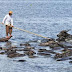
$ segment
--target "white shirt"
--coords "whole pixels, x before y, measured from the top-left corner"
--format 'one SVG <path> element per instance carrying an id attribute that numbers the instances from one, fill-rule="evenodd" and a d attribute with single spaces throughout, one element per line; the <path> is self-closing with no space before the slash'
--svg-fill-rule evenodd
<path id="1" fill-rule="evenodd" d="M 13 27 L 13 20 L 12 15 L 11 17 L 8 13 L 4 18 L 2 22 L 3 23 L 6 25 L 12 25 Z"/>

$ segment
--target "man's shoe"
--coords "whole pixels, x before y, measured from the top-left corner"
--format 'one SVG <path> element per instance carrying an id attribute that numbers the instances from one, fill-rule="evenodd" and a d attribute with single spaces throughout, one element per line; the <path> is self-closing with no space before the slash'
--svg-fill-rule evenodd
<path id="1" fill-rule="evenodd" d="M 12 35 L 9 36 L 12 37 Z"/>
<path id="2" fill-rule="evenodd" d="M 11 38 L 8 36 L 6 36 L 6 38 Z"/>

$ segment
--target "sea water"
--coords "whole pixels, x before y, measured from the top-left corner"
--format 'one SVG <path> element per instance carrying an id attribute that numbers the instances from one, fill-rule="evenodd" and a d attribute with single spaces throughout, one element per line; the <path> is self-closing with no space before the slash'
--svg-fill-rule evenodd
<path id="1" fill-rule="evenodd" d="M 8 14 L 8 13 L 11 9 L 13 12 L 14 26 L 22 29 L 27 30 L 34 33 L 39 34 L 43 36 L 53 38 L 57 38 L 57 35 L 60 31 L 65 30 L 71 29 L 68 33 L 72 34 L 72 1 L 70 0 L 0 0 L 0 22 L 2 22 L 3 19 L 6 14 Z M 72 72 L 72 65 L 68 63 L 70 62 L 68 60 L 66 61 L 58 62 L 52 58 L 48 57 L 50 58 L 38 57 L 40 58 L 31 59 L 27 57 L 17 58 L 13 58 L 16 59 L 24 59 L 27 61 L 23 63 L 16 62 L 12 61 L 14 60 L 6 57 L 8 56 L 4 55 L 0 55 L 0 72 Z M 15 29 L 13 29 L 13 34 L 12 32 L 13 37 L 9 40 L 13 45 L 18 45 L 18 44 L 32 40 L 39 40 L 44 38 L 42 38 L 28 33 Z M 0 37 L 4 37 L 6 36 L 5 31 L 5 26 L 4 26 L 1 24 L 0 25 Z M 2 43 L 1 41 L 0 46 L 4 47 L 6 44 L 6 42 Z"/>

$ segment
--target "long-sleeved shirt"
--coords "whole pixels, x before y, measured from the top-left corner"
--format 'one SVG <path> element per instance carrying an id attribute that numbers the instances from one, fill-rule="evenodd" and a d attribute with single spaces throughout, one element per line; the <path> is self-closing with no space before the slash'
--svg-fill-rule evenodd
<path id="1" fill-rule="evenodd" d="M 6 25 L 12 25 L 13 27 L 13 20 L 12 15 L 11 17 L 8 13 L 4 18 L 2 22 L 3 23 Z"/>

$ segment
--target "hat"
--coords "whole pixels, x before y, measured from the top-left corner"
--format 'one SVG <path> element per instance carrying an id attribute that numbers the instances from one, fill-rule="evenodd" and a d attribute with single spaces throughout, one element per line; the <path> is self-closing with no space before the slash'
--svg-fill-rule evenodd
<path id="1" fill-rule="evenodd" d="M 8 12 L 11 14 L 14 12 L 10 11 Z"/>

